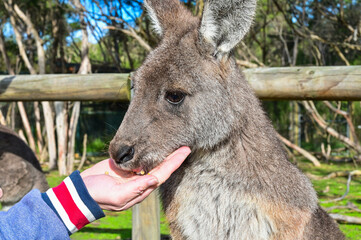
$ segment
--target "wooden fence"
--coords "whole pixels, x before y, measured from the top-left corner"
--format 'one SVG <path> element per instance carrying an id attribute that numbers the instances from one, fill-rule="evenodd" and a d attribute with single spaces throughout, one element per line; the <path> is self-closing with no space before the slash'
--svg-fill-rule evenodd
<path id="1" fill-rule="evenodd" d="M 304 67 L 282 68 L 262 68 L 245 70 L 244 72 L 251 86 L 259 98 L 266 100 L 361 100 L 361 66 L 350 66 L 348 67 Z M 130 79 L 128 74 L 103 74 L 81 75 L 32 75 L 0 76 L 0 101 L 87 101 L 118 101 L 129 102 L 131 97 L 130 90 Z M 133 210 L 133 240 L 153 240 L 160 239 L 159 204 L 156 194 L 153 194 L 141 204 L 136 206 Z"/>

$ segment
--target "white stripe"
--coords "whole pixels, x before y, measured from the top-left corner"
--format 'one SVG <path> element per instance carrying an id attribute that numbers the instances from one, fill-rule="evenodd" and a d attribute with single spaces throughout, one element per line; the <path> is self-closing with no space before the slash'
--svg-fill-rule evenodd
<path id="1" fill-rule="evenodd" d="M 67 228 L 71 233 L 75 233 L 78 230 L 75 225 L 71 222 L 69 217 L 65 210 L 56 196 L 51 187 L 47 192 L 46 192 L 49 198 L 53 205 L 56 210 Z"/>
<path id="2" fill-rule="evenodd" d="M 67 177 L 63 182 L 65 183 L 75 203 L 80 210 L 83 214 L 88 220 L 90 222 L 92 222 L 96 220 L 96 219 L 92 213 L 84 203 L 81 199 L 73 183 L 70 178 L 71 177 Z"/>

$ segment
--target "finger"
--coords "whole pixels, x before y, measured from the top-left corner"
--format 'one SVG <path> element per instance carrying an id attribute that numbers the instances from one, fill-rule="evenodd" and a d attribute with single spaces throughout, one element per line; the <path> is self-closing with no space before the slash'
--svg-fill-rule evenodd
<path id="1" fill-rule="evenodd" d="M 123 211 L 128 209 L 135 205 L 141 202 L 153 192 L 156 188 L 156 186 L 153 186 L 144 191 L 142 194 L 140 194 L 135 198 L 129 201 L 124 205 L 118 205 L 104 204 L 100 203 L 99 205 L 103 210 L 116 211 Z"/>
<path id="2" fill-rule="evenodd" d="M 147 189 L 141 194 L 127 203 L 121 210 L 125 210 L 141 202 L 153 192 L 156 188 L 156 186 L 153 186 Z"/>
<path id="3" fill-rule="evenodd" d="M 0 199 L 3 195 L 3 192 L 1 188 L 0 189 Z"/>
<path id="4" fill-rule="evenodd" d="M 105 173 L 108 168 L 109 170 L 108 164 L 109 166 L 109 159 L 107 159 L 102 161 L 101 161 L 97 163 L 91 167 L 81 172 L 81 175 L 84 177 L 92 175 L 100 175 Z"/>
<path id="5" fill-rule="evenodd" d="M 181 147 L 172 154 L 160 165 L 151 171 L 150 174 L 154 176 L 158 179 L 160 183 L 159 185 L 166 181 L 175 170 L 179 168 L 179 167 L 184 161 L 190 153 L 191 151 L 189 147 Z"/>
<path id="6" fill-rule="evenodd" d="M 183 151 L 184 148 L 188 148 L 184 146 L 185 147 L 181 147 L 173 152 L 163 160 L 166 161 L 170 159 L 176 155 L 178 153 L 180 152 L 178 151 Z"/>
<path id="7" fill-rule="evenodd" d="M 149 174 L 153 174 L 152 173 L 157 171 L 161 168 L 162 168 L 164 164 L 169 161 L 177 161 L 179 160 L 174 160 L 175 156 L 179 154 L 186 153 L 184 154 L 189 155 L 190 151 L 191 151 L 189 147 L 183 146 L 172 153 L 167 157 L 164 160 L 161 164 L 150 171 Z M 185 160 L 184 158 L 183 162 Z M 176 159 L 178 159 L 177 157 Z"/>
<path id="8" fill-rule="evenodd" d="M 119 191 L 117 192 L 123 196 L 127 195 L 126 196 L 128 200 L 127 202 L 128 202 L 141 195 L 149 188 L 153 186 L 156 187 L 159 183 L 158 179 L 155 177 L 151 175 L 145 175 L 147 176 L 143 176 L 136 179 L 123 184 L 119 185 Z"/>

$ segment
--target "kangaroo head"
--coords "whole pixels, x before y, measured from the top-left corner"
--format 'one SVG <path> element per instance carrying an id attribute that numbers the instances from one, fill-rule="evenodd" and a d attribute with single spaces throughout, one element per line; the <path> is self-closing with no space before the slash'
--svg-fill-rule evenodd
<path id="1" fill-rule="evenodd" d="M 246 107 L 239 103 L 248 88 L 244 88 L 236 66 L 229 56 L 230 52 L 244 36 L 250 27 L 255 10 L 257 0 L 210 0 L 205 2 L 202 20 L 195 17 L 177 0 L 146 0 L 145 5 L 156 30 L 162 39 L 158 47 L 150 53 L 144 63 L 132 76 L 134 91 L 134 96 L 124 119 L 109 147 L 110 155 L 121 168 L 135 172 L 148 171 L 157 165 L 174 150 L 182 146 L 189 146 L 193 149 L 210 149 L 226 139 L 238 129 L 238 123 Z"/>

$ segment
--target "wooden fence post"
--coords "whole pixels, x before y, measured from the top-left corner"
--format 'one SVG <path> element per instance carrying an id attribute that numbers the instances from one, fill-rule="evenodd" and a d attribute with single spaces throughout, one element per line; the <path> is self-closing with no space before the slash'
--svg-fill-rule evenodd
<path id="1" fill-rule="evenodd" d="M 157 189 L 147 197 L 142 203 L 135 205 L 132 209 L 132 218 L 133 216 L 132 225 L 132 240 L 160 240 L 160 207 Z"/>
<path id="2" fill-rule="evenodd" d="M 158 190 L 154 190 L 142 203 L 135 205 L 132 209 L 132 240 L 160 240 L 160 205 L 158 195 Z M 134 98 L 133 97 L 133 90 L 131 87 L 133 83 L 131 81 L 131 74 L 128 79 L 128 86 L 130 90 L 130 99 Z"/>

